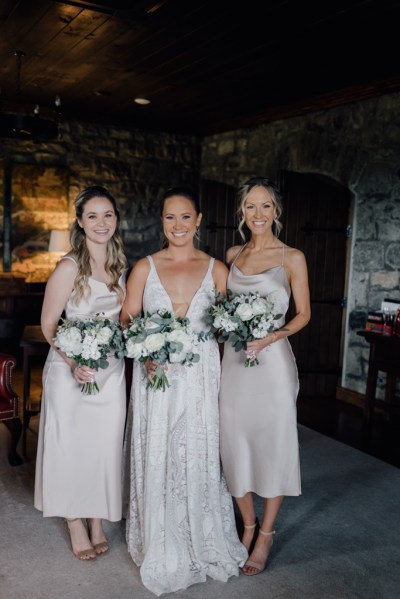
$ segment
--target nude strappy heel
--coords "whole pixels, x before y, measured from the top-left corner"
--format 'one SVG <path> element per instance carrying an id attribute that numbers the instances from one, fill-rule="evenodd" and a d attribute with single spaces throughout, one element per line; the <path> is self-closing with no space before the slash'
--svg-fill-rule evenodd
<path id="1" fill-rule="evenodd" d="M 256 520 L 254 524 L 250 525 L 243 525 L 244 528 L 249 530 L 254 529 L 253 537 L 250 544 L 248 551 L 249 556 L 251 554 L 254 548 L 258 535 L 260 528 L 260 527 L 258 519 L 257 517 Z"/>
<path id="2" fill-rule="evenodd" d="M 74 551 L 72 544 L 71 532 L 68 524 L 76 521 L 81 519 L 79 518 L 75 518 L 69 519 L 65 518 L 65 519 L 70 537 L 72 550 L 74 556 L 83 561 L 91 561 L 96 558 L 96 552 L 93 546 L 90 546 L 89 548 L 79 551 Z"/>
<path id="3" fill-rule="evenodd" d="M 263 531 L 260 527 L 258 533 L 267 537 L 271 537 L 270 547 L 265 560 L 263 563 L 255 562 L 251 560 L 246 561 L 243 567 L 243 574 L 247 576 L 251 576 L 259 574 L 265 570 L 268 559 L 273 542 L 272 536 L 276 533 L 275 529 L 269 532 Z M 246 572 L 245 569 L 248 566 L 254 568 L 259 571 L 253 572 Z"/>

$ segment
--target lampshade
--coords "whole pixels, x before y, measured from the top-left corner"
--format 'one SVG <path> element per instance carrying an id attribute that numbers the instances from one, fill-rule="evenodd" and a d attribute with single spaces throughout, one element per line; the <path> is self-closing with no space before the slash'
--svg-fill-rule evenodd
<path id="1" fill-rule="evenodd" d="M 71 248 L 69 238 L 69 230 L 51 230 L 50 234 L 50 238 L 48 250 L 50 252 L 59 252 L 64 253 L 68 252 Z"/>

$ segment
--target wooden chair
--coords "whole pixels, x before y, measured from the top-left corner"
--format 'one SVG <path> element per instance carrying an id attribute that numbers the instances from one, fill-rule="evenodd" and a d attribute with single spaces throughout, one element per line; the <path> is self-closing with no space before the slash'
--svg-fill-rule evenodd
<path id="1" fill-rule="evenodd" d="M 22 425 L 19 416 L 19 409 L 20 403 L 19 398 L 12 388 L 11 383 L 11 373 L 16 364 L 16 358 L 7 354 L 0 354 L 0 421 L 4 422 L 11 434 L 11 444 L 8 456 L 9 462 L 11 466 L 16 466 L 22 464 L 22 460 L 16 450 L 21 435 Z"/>

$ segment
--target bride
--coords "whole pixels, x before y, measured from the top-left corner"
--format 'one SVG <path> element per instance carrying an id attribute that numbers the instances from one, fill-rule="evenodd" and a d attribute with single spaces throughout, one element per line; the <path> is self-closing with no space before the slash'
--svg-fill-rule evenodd
<path id="1" fill-rule="evenodd" d="M 169 365 L 167 374 L 170 386 L 165 392 L 147 390 L 147 382 L 154 374 L 155 364 L 145 367 L 139 362 L 134 363 L 131 398 L 125 447 L 126 453 L 125 477 L 130 487 L 127 515 L 127 545 L 133 560 L 139 566 L 143 584 L 157 595 L 178 590 L 206 580 L 207 575 L 222 582 L 237 574 L 248 554 L 237 536 L 231 498 L 220 470 L 219 443 L 218 396 L 220 374 L 219 350 L 215 338 L 199 344 L 195 351 L 200 354 L 200 362 L 190 367 L 179 364 Z M 214 289 L 225 294 L 227 274 L 225 265 L 195 248 L 193 241 L 202 218 L 195 195 L 188 188 L 175 188 L 166 192 L 163 198 L 161 218 L 167 246 L 159 252 L 138 261 L 128 278 L 126 299 L 120 316 L 126 324 L 131 316 L 138 316 L 142 311 L 153 312 L 162 308 L 172 310 L 180 317 L 188 316 L 196 333 L 205 329 L 204 312 L 214 300 Z"/>

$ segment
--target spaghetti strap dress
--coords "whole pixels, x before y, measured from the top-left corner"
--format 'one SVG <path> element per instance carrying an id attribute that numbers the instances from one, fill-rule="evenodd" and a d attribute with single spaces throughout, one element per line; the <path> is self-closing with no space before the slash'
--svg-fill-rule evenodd
<path id="1" fill-rule="evenodd" d="M 297 367 L 289 340 L 284 338 L 273 343 L 258 354 L 259 364 L 252 367 L 244 367 L 246 356 L 244 351 L 236 352 L 229 342 L 225 342 L 220 392 L 220 432 L 222 465 L 231 494 L 235 497 L 242 497 L 248 492 L 253 492 L 265 499 L 283 495 L 296 496 L 301 494 L 301 487 L 296 404 L 299 387 Z M 281 264 L 258 274 L 250 275 L 243 274 L 234 262 L 231 266 L 228 279 L 228 289 L 238 293 L 258 292 L 263 296 L 268 296 L 273 300 L 276 312 L 283 314 L 282 319 L 276 322 L 276 329 L 283 328 L 290 298 L 291 290 L 284 266 L 284 250 L 283 246 Z"/>
<path id="2" fill-rule="evenodd" d="M 108 369 L 99 369 L 95 376 L 100 392 L 95 395 L 84 395 L 71 373 L 70 367 L 54 349 L 50 348 L 43 372 L 43 383 L 36 468 L 34 506 L 46 516 L 58 516 L 68 518 L 99 518 L 115 521 L 121 520 L 122 502 L 121 481 L 123 436 L 126 410 L 126 388 L 124 372 L 124 361 L 110 356 Z M 110 291 L 105 283 L 89 278 L 90 296 L 74 304 L 74 290 L 65 307 L 65 318 L 72 320 L 89 317 L 101 311 L 109 318 L 118 320 L 121 304 L 117 294 Z M 125 288 L 125 275 L 120 278 L 120 285 Z"/>
<path id="3" fill-rule="evenodd" d="M 129 488 L 126 535 L 129 553 L 139 567 L 142 583 L 156 595 L 176 591 L 206 580 L 207 576 L 225 582 L 231 575 L 238 575 L 240 566 L 248 555 L 237 536 L 232 501 L 220 469 L 218 394 L 220 375 L 219 349 L 215 339 L 209 339 L 197 345 L 196 352 L 200 354 L 200 361 L 190 367 L 179 364 L 169 364 L 167 374 L 170 385 L 165 392 L 148 389 L 145 367 L 140 362 L 134 361 L 132 388 L 126 438 L 126 482 Z M 195 332 L 206 330 L 205 311 L 215 301 L 212 270 L 215 259 L 211 259 L 202 283 L 191 301 L 187 315 Z M 159 277 L 152 257 L 148 256 L 150 270 L 144 290 L 143 310 L 151 313 L 159 309 L 172 310 L 172 303 Z"/>

